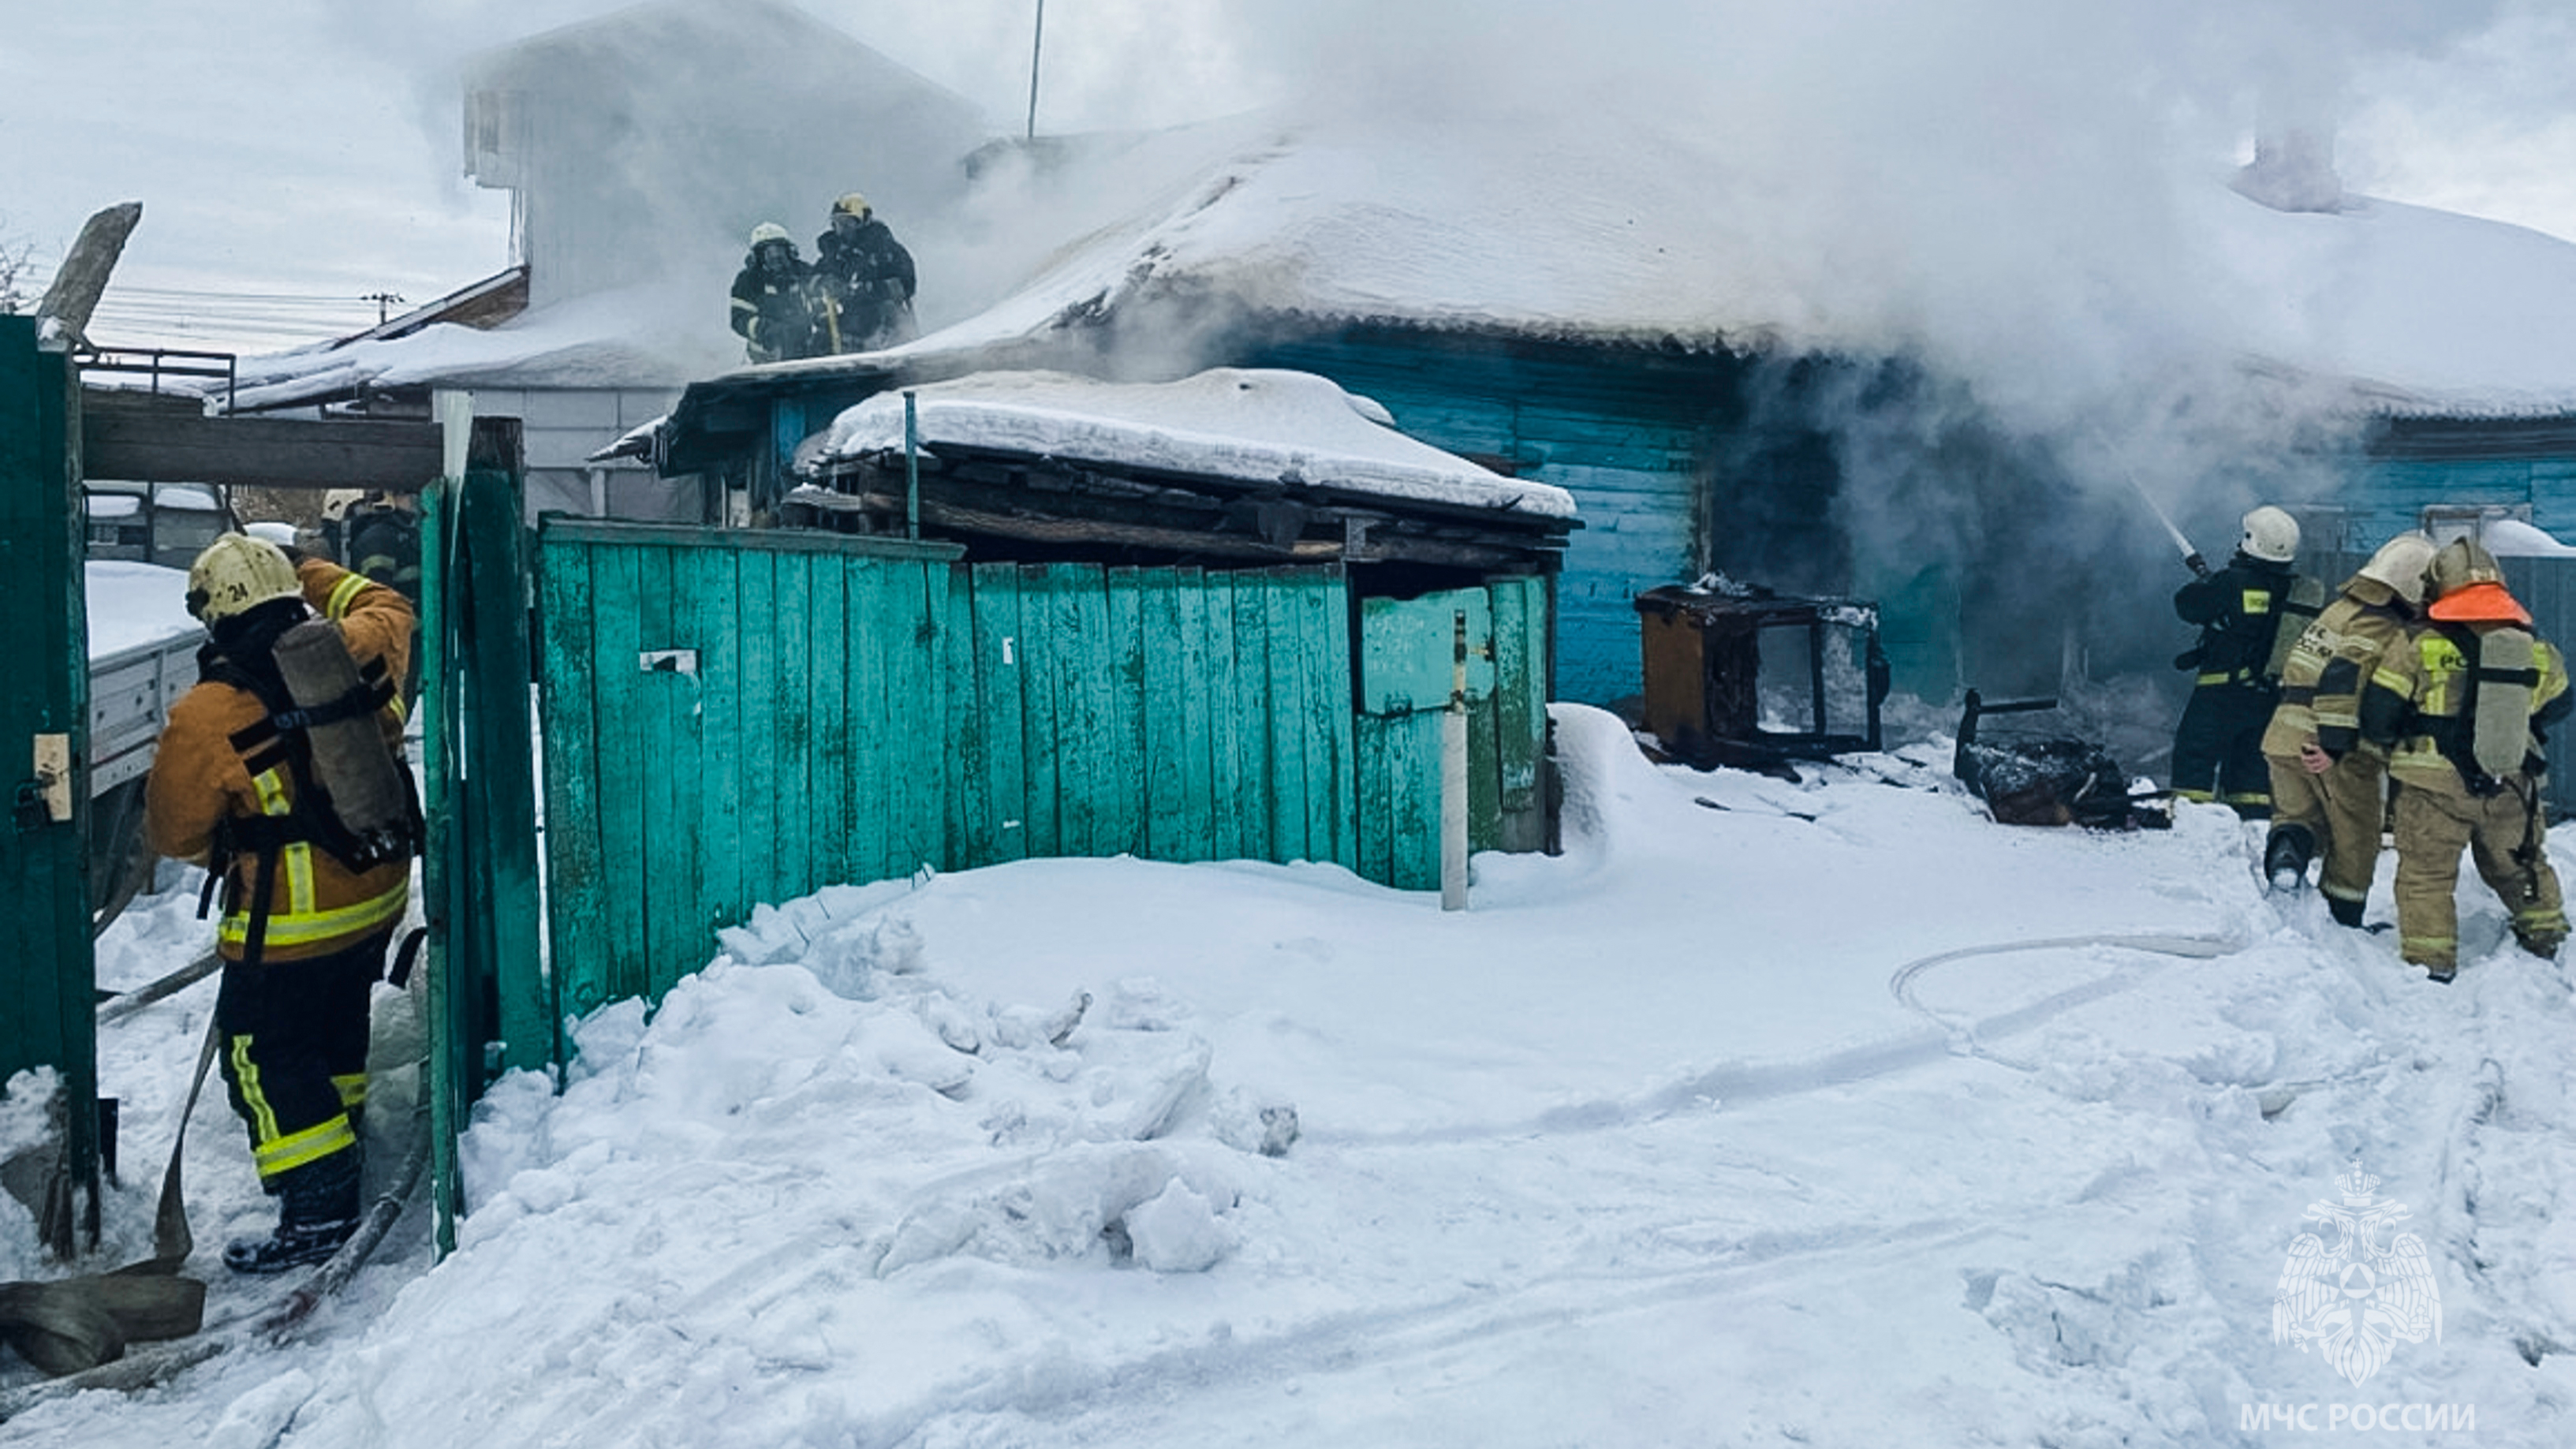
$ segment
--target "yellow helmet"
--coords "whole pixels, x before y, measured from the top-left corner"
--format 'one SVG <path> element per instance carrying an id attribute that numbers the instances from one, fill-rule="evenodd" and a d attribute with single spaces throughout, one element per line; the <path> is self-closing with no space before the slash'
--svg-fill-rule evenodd
<path id="1" fill-rule="evenodd" d="M 852 192 L 839 197 L 831 208 L 834 215 L 848 214 L 865 221 L 872 213 L 872 208 L 862 193 Z"/>
<path id="2" fill-rule="evenodd" d="M 191 565 L 186 603 L 190 613 L 208 626 L 239 615 L 261 604 L 284 598 L 302 598 L 302 588 L 295 567 L 272 542 L 236 532 L 220 535 Z"/>

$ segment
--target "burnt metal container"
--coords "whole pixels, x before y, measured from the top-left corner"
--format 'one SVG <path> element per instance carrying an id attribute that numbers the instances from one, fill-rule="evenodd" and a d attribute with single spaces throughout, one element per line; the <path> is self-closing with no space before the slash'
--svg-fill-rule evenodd
<path id="1" fill-rule="evenodd" d="M 1659 587 L 1638 595 L 1644 682 L 1644 725 L 1672 756 L 1698 766 L 1770 769 L 1794 760 L 1881 749 L 1881 708 L 1889 689 L 1889 664 L 1878 640 L 1879 610 L 1874 602 L 1837 598 L 1792 597 L 1714 576 L 1696 585 Z"/>

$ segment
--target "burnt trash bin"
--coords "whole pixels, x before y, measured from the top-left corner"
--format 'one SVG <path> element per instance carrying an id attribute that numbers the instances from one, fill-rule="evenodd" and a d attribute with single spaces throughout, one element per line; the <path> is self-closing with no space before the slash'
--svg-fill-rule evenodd
<path id="1" fill-rule="evenodd" d="M 1644 726 L 1671 756 L 1705 769 L 1721 766 L 1780 771 L 1791 761 L 1881 749 L 1881 708 L 1890 687 L 1890 669 L 1878 638 L 1878 605 L 1855 599 L 1788 596 L 1714 575 L 1694 585 L 1661 586 L 1638 595 L 1644 683 Z"/>

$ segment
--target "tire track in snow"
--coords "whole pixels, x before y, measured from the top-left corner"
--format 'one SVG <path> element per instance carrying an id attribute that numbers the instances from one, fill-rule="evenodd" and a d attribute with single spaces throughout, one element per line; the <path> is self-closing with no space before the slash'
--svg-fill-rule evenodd
<path id="1" fill-rule="evenodd" d="M 1050 1443 L 1131 1442 L 1139 1427 L 1129 1405 L 1168 1406 L 1193 1389 L 1273 1395 L 1284 1381 L 1356 1371 L 1401 1375 L 1401 1367 L 1527 1335 L 1561 1335 L 1592 1324 L 1679 1304 L 1729 1298 L 1806 1269 L 1813 1261 L 1863 1250 L 1873 1255 L 1904 1257 L 1969 1243 L 1992 1233 L 1991 1223 L 1945 1216 L 1896 1225 L 1856 1224 L 1801 1234 L 1767 1234 L 1720 1261 L 1648 1272 L 1566 1269 L 1534 1276 L 1505 1288 L 1465 1293 L 1405 1308 L 1360 1310 L 1318 1316 L 1254 1338 L 1221 1332 L 1203 1341 L 1089 1367 L 1053 1360 L 1046 1346 L 970 1379 L 925 1389 L 912 1406 L 881 1414 L 861 1442 L 894 1446 L 922 1442 L 923 1434 L 961 1416 L 1020 1414 L 1047 1419 Z M 1108 1410 L 1102 1422 L 1088 1427 L 1067 1420 L 1095 1409 Z"/>

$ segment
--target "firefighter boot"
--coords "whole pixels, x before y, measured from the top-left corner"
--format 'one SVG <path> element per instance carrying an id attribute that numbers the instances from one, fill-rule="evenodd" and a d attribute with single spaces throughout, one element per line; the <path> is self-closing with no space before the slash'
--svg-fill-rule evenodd
<path id="1" fill-rule="evenodd" d="M 2274 826 L 2268 837 L 2265 853 L 2265 876 L 2272 889 L 2282 892 L 2295 891 L 2305 884 L 2307 870 L 2315 852 L 2314 836 L 2307 826 L 2295 822 Z"/>
<path id="2" fill-rule="evenodd" d="M 2327 902 L 2330 915 L 2338 925 L 2355 929 L 2363 929 L 2366 902 L 2328 895 Z"/>
<path id="3" fill-rule="evenodd" d="M 240 1239 L 228 1244 L 223 1254 L 226 1268 L 245 1274 L 268 1275 L 329 1260 L 355 1233 L 360 1219 L 361 1152 L 353 1146 L 288 1173 L 280 1188 L 280 1226 L 266 1239 Z"/>

